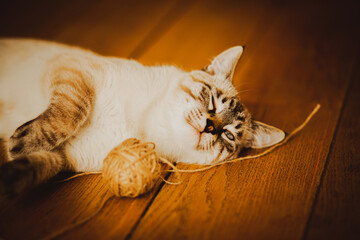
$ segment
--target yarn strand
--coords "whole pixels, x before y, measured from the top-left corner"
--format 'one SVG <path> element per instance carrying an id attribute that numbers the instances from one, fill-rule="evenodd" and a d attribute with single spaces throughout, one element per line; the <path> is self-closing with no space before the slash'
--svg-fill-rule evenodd
<path id="1" fill-rule="evenodd" d="M 94 171 L 92 172 L 86 172 L 78 173 L 74 175 L 67 178 L 56 181 L 53 182 L 58 183 L 59 183 L 68 181 L 82 176 L 92 175 L 96 175 L 101 174 L 101 171 Z"/>
<path id="2" fill-rule="evenodd" d="M 159 160 L 164 163 L 171 167 L 174 171 L 173 172 L 178 176 L 176 176 L 178 180 L 179 181 L 175 182 L 168 181 L 164 178 L 161 175 L 160 178 L 166 183 L 172 185 L 178 185 L 182 183 L 180 179 L 178 168 L 168 160 L 166 158 L 160 157 L 159 156 Z M 164 172 L 168 172 L 170 171 L 164 170 L 162 171 Z"/>

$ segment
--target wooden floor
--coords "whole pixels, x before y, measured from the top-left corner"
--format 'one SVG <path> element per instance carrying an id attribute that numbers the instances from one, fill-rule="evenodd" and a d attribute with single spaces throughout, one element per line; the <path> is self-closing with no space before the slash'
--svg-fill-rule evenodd
<path id="1" fill-rule="evenodd" d="M 354 1 L 240 1 L 220 0 L 216 1 L 164 0 L 153 1 L 85 0 L 50 1 L 46 0 L 18 0 L 0 2 L 0 36 L 43 38 L 81 46 L 103 54 L 136 59 L 146 64 L 171 63 L 187 69 L 201 68 L 215 55 L 233 45 L 247 45 L 235 75 L 235 83 L 243 100 L 256 119 L 272 124 L 289 132 L 302 122 L 318 102 L 323 107 L 306 128 L 288 143 L 265 157 L 221 166 L 202 173 L 182 174 L 182 184 L 177 186 L 159 183 L 151 193 L 135 199 L 115 198 L 108 201 L 100 212 L 88 222 L 58 237 L 58 239 L 360 239 L 360 233 L 360 25 L 359 10 Z M 39 239 L 67 226 L 88 217 L 103 204 L 108 195 L 100 176 L 88 176 L 64 183 L 50 182 L 21 197 L 0 202 L 0 237 L 6 239 Z"/>

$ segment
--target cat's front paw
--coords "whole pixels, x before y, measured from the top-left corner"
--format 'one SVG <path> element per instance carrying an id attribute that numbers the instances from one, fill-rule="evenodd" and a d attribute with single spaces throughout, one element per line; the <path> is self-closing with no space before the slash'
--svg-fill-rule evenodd
<path id="1" fill-rule="evenodd" d="M 29 121 L 17 128 L 14 133 L 9 140 L 9 151 L 12 157 L 15 158 L 23 155 L 42 150 L 51 150 L 52 146 L 49 144 L 53 142 L 51 134 L 46 134 L 44 129 L 41 126 L 41 122 L 36 119 L 33 120 Z"/>
<path id="2" fill-rule="evenodd" d="M 29 136 L 33 135 L 33 124 L 34 120 L 31 120 L 22 125 L 16 129 L 14 133 L 9 140 L 9 150 L 12 157 L 16 157 L 20 155 L 29 153 L 33 147 L 29 146 L 35 143 L 29 143 Z"/>
<path id="3" fill-rule="evenodd" d="M 0 196 L 4 197 L 11 196 L 15 196 L 29 189 L 34 181 L 34 170 L 30 163 L 28 159 L 24 158 L 20 158 L 6 163 L 0 166 Z"/>

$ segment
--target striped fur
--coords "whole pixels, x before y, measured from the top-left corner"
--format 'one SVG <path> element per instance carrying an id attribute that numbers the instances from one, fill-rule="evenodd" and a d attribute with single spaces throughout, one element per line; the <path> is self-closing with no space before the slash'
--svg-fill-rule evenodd
<path id="1" fill-rule="evenodd" d="M 78 129 L 84 124 L 91 112 L 95 99 L 95 91 L 90 80 L 92 78 L 79 70 L 72 67 L 62 67 L 54 70 L 50 80 L 50 86 L 51 96 L 48 108 L 36 118 L 25 123 L 16 130 L 9 140 L 9 147 L 11 155 L 14 157 L 38 151 L 51 151 L 72 136 L 77 133 Z"/>

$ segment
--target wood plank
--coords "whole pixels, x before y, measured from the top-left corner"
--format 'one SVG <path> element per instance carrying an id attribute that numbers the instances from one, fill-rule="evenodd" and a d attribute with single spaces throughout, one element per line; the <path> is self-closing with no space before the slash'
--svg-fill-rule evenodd
<path id="1" fill-rule="evenodd" d="M 142 48 L 164 31 L 173 23 L 192 2 L 190 1 L 167 0 L 151 1 L 137 0 L 129 2 L 124 0 L 120 1 L 115 0 L 97 1 L 78 0 L 74 1 L 65 0 L 60 3 L 51 2 L 44 0 L 37 0 L 9 6 L 9 10 L 17 12 L 22 17 L 16 17 L 15 14 L 3 20 L 0 24 L 0 35 L 7 36 L 41 38 L 57 41 L 90 49 L 101 54 L 117 56 L 128 57 L 140 47 Z"/>
<path id="2" fill-rule="evenodd" d="M 360 62 L 358 62 L 356 73 L 353 77 L 349 93 L 333 143 L 328 160 L 328 163 L 317 201 L 310 219 L 308 228 L 305 234 L 305 239 L 359 239 L 360 233 L 360 193 L 359 189 L 360 183 L 360 151 L 359 153 L 360 145 L 360 94 L 360 69 L 359 71 Z"/>
<path id="3" fill-rule="evenodd" d="M 51 14 L 42 12 L 47 5 L 37 4 L 30 9 L 25 7 L 19 9 L 19 15 L 12 15 L 8 18 L 10 28 L 3 28 L 2 35 L 27 36 L 38 37 L 80 45 L 102 53 L 111 53 L 115 55 L 128 56 L 136 49 L 138 56 L 154 40 L 171 26 L 188 6 L 190 2 L 183 4 L 176 0 L 151 2 L 145 1 L 134 1 L 130 3 L 125 1 L 102 1 L 81 11 L 77 12 L 84 1 L 79 0 L 70 5 L 62 5 L 62 3 L 53 3 Z M 103 204 L 108 197 L 107 189 L 99 176 L 88 176 L 63 183 L 50 182 L 20 197 L 1 201 L 0 214 L 0 238 L 11 239 L 39 239 L 67 226 L 72 223 L 87 218 Z M 88 223 L 61 236 L 61 238 L 77 239 L 86 236 L 90 238 L 125 238 L 156 193 L 160 182 L 152 192 L 136 199 L 112 199 L 108 201 L 100 213 Z M 18 18 L 17 20 L 12 22 L 13 18 Z"/>
<path id="4" fill-rule="evenodd" d="M 7 239 L 39 239 L 51 235 L 59 230 L 67 228 L 70 224 L 87 219 L 103 205 L 110 195 L 107 191 L 107 187 L 101 180 L 101 176 L 88 176 L 63 183 L 58 183 L 50 182 L 39 187 L 27 194 L 11 201 L 3 202 L 0 211 L 0 237 Z M 118 198 L 114 198 L 108 201 L 99 214 L 88 223 L 60 236 L 64 239 L 77 239 L 85 237 L 107 239 L 112 238 L 115 236 L 124 239 L 155 194 L 156 190 L 160 186 L 156 186 L 155 189 L 148 194 L 135 199 Z"/>
<path id="5" fill-rule="evenodd" d="M 349 32 L 354 26 L 346 14 L 356 14 L 354 9 L 328 4 L 301 2 L 294 4 L 275 5 L 267 6 L 264 13 L 262 2 L 240 3 L 200 2 L 195 6 L 140 59 L 146 62 L 175 62 L 188 69 L 205 65 L 204 59 L 233 44 L 246 43 L 247 47 L 234 81 L 240 86 L 247 82 L 246 87 L 239 87 L 240 91 L 250 89 L 242 94 L 242 99 L 257 119 L 277 126 L 289 132 L 301 122 L 318 102 L 322 104 L 322 109 L 315 118 L 299 135 L 287 144 L 266 157 L 222 166 L 205 172 L 193 174 L 183 174 L 183 183 L 179 186 L 164 185 L 147 212 L 131 235 L 132 239 L 158 239 L 298 239 L 302 237 L 328 153 L 352 70 L 354 66 L 357 41 Z M 340 18 L 333 18 L 337 14 L 342 14 Z"/>
<path id="6" fill-rule="evenodd" d="M 34 0 L 30 1 L 22 0 L 15 0 L 11 1 L 4 1 L 1 6 L 0 14 L 0 35 L 10 37 L 21 37 L 44 38 L 49 39 L 50 33 L 53 33 L 59 30 L 59 27 L 70 23 L 80 16 L 79 12 L 85 12 L 94 7 L 95 1 L 76 0 L 76 1 L 67 0 L 61 1 L 61 3 L 43 0 Z"/>
<path id="7" fill-rule="evenodd" d="M 97 6 L 83 15 L 74 22 L 72 22 L 64 29 L 56 33 L 56 39 L 62 42 L 77 45 L 88 48 L 105 55 L 121 56 L 128 57 L 138 57 L 131 54 L 139 48 L 141 48 L 153 41 L 154 35 L 161 35 L 187 8 L 191 4 L 191 1 L 168 0 L 150 1 L 139 0 L 131 1 L 126 1 L 108 0 L 108 3 L 99 2 Z"/>

